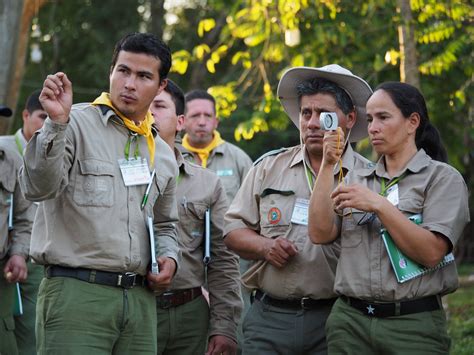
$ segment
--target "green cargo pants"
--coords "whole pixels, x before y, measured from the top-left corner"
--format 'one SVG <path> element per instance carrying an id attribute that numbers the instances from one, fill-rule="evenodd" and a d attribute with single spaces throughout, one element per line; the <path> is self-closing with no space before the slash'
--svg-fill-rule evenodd
<path id="1" fill-rule="evenodd" d="M 191 354 L 195 355 L 204 354 L 207 349 L 209 321 L 209 308 L 207 302 L 203 296 L 201 296 L 183 305 L 166 309 L 157 308 L 157 328 L 158 350 L 157 354 L 176 355 Z"/>
<path id="2" fill-rule="evenodd" d="M 4 277 L 3 272 L 7 259 L 3 260 L 0 260 L 0 354 L 17 355 L 18 351 L 15 338 L 14 329 L 15 326 L 13 314 L 15 291 L 15 283 L 8 283 Z"/>
<path id="3" fill-rule="evenodd" d="M 77 355 L 92 354 L 96 355 L 123 354 L 156 354 L 156 324 L 155 297 L 153 293 L 144 287 L 137 286 L 130 289 L 94 284 L 68 277 L 54 277 L 52 278 L 43 278 L 38 292 L 36 329 L 37 349 L 39 355 Z"/>
<path id="4" fill-rule="evenodd" d="M 15 335 L 19 353 L 21 355 L 36 355 L 35 321 L 36 319 L 36 306 L 38 290 L 39 286 L 44 274 L 44 268 L 42 265 L 34 264 L 30 261 L 27 262 L 28 272 L 28 276 L 26 281 L 20 283 L 20 289 L 23 308 L 23 315 L 19 316 L 15 316 Z"/>
<path id="5" fill-rule="evenodd" d="M 449 354 L 450 341 L 447 334 L 445 314 L 443 310 L 439 310 L 384 318 L 369 317 L 339 299 L 334 305 L 326 325 L 329 354 L 362 354 L 366 355 L 387 354 L 414 355 Z"/>

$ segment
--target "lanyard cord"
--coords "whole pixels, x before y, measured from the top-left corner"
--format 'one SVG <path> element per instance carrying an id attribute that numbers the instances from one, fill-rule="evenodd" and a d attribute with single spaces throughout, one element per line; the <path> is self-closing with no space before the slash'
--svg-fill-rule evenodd
<path id="1" fill-rule="evenodd" d="M 381 178 L 381 188 L 380 195 L 385 196 L 388 189 L 397 183 L 405 177 L 406 173 L 405 173 L 390 181 L 388 185 L 385 185 L 385 178 Z"/>
<path id="2" fill-rule="evenodd" d="M 129 132 L 129 137 L 125 146 L 124 152 L 125 156 L 126 159 L 129 160 L 131 143 L 132 143 L 134 140 L 136 144 L 135 147 L 134 158 L 137 159 L 139 155 L 139 151 L 138 134 L 134 132 Z"/>

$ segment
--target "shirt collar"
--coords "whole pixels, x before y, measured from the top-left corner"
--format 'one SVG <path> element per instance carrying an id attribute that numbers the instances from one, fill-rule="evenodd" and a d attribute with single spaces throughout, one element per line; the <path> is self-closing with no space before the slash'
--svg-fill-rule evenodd
<path id="1" fill-rule="evenodd" d="M 342 157 L 342 167 L 345 173 L 352 170 L 354 166 L 354 161 L 353 157 L 354 153 L 351 145 L 348 143 Z M 298 164 L 303 164 L 303 150 L 300 144 L 298 151 L 294 156 L 290 163 L 290 168 L 292 168 Z M 334 175 L 339 174 L 339 167 L 340 161 L 334 168 Z M 306 161 L 308 166 L 312 171 L 312 169 L 309 163 L 309 158 L 305 149 Z M 315 173 L 314 171 L 311 172 Z"/>
<path id="2" fill-rule="evenodd" d="M 180 174 L 184 173 L 185 174 L 191 176 L 195 174 L 190 170 L 189 163 L 185 161 L 181 152 L 179 146 L 174 146 L 174 151 L 179 171 Z"/>
<path id="3" fill-rule="evenodd" d="M 419 149 L 416 153 L 409 161 L 406 166 L 398 175 L 400 176 L 408 171 L 412 173 L 417 173 L 424 169 L 424 168 L 428 166 L 431 159 L 426 153 L 423 149 Z M 386 169 L 385 162 L 385 157 L 381 156 L 375 165 L 359 171 L 359 175 L 364 176 L 369 176 L 375 173 L 379 177 L 390 179 Z M 397 176 L 393 176 L 392 179 L 397 177 Z"/>

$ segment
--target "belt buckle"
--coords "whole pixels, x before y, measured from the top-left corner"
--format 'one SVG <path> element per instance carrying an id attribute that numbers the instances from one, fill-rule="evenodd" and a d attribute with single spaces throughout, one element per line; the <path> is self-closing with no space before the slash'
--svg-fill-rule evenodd
<path id="1" fill-rule="evenodd" d="M 165 292 L 159 296 L 160 302 L 160 308 L 164 309 L 168 309 L 172 307 L 172 298 L 174 294 L 174 293 L 170 291 L 167 291 Z"/>
<path id="2" fill-rule="evenodd" d="M 136 278 L 137 274 L 132 272 L 125 272 L 127 273 L 118 275 L 117 285 L 126 289 L 130 289 L 134 287 L 136 284 Z"/>
<path id="3" fill-rule="evenodd" d="M 302 309 L 306 310 L 310 308 L 309 307 L 305 305 L 305 302 L 308 300 L 310 300 L 310 297 L 302 297 L 300 300 L 300 304 Z"/>

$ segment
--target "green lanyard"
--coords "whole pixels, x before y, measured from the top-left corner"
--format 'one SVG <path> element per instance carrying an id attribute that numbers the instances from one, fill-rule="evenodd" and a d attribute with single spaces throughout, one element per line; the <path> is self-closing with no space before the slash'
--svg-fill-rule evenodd
<path id="1" fill-rule="evenodd" d="M 130 132 L 130 133 L 129 137 L 125 146 L 124 152 L 126 160 L 129 160 L 131 143 L 134 141 L 136 142 L 135 150 L 134 154 L 134 158 L 137 159 L 139 155 L 139 148 L 138 139 L 138 135 L 135 133 Z"/>
<path id="2" fill-rule="evenodd" d="M 307 180 L 309 185 L 310 185 L 312 189 L 314 186 L 314 177 L 311 171 L 307 165 L 306 167 L 306 172 L 305 170 Z"/>
<path id="3" fill-rule="evenodd" d="M 381 190 L 379 194 L 383 196 L 386 196 L 386 193 L 388 189 L 397 183 L 402 179 L 404 178 L 406 174 L 405 173 L 396 178 L 391 181 L 390 182 L 386 187 L 385 184 L 385 180 L 383 177 L 381 180 Z"/>
<path id="4" fill-rule="evenodd" d="M 19 131 L 15 134 L 15 140 L 18 150 L 21 156 L 22 155 L 23 157 L 23 148 L 22 144 L 18 135 Z"/>

